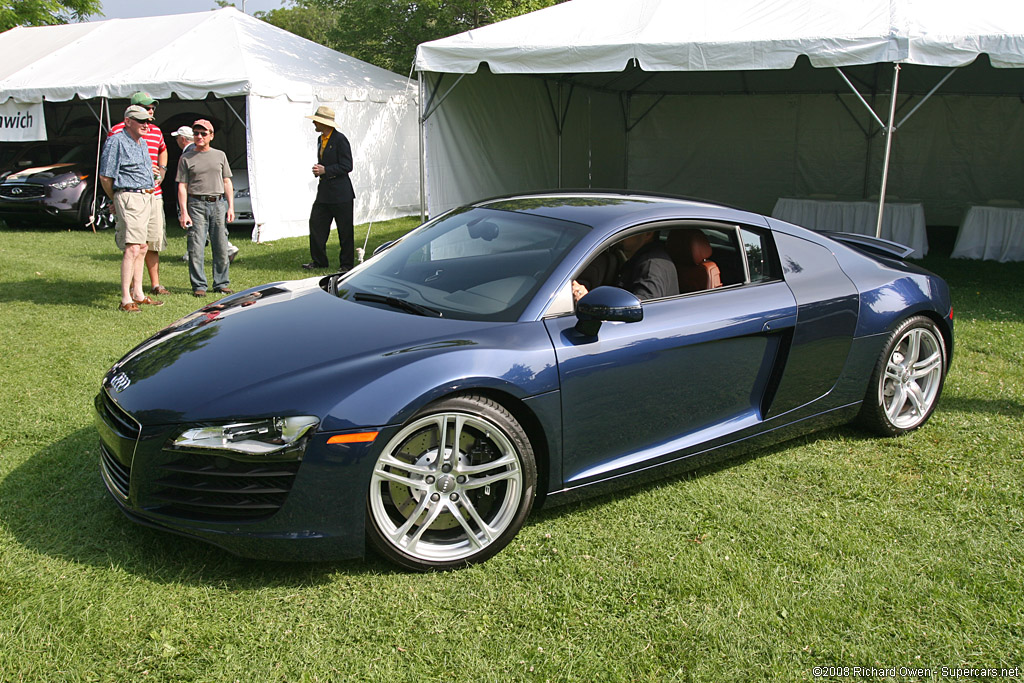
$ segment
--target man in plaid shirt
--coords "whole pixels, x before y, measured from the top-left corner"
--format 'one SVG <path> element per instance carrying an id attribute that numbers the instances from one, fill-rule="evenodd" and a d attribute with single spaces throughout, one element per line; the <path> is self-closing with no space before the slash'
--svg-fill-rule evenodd
<path id="1" fill-rule="evenodd" d="M 148 131 L 144 136 L 154 168 L 155 190 L 153 196 L 153 211 L 152 220 L 158 221 L 159 240 L 149 243 L 145 258 L 145 265 L 151 281 L 151 293 L 159 295 L 169 294 L 168 290 L 160 284 L 159 271 L 159 252 L 163 250 L 166 244 L 166 231 L 161 184 L 165 176 L 168 159 L 167 147 L 162 132 L 156 124 L 150 123 Z M 155 109 L 158 103 L 149 93 L 140 91 L 133 94 L 131 98 L 131 105 L 138 105 L 147 110 L 151 115 L 155 115 Z M 113 135 L 125 128 L 122 121 L 111 128 L 109 135 Z"/>

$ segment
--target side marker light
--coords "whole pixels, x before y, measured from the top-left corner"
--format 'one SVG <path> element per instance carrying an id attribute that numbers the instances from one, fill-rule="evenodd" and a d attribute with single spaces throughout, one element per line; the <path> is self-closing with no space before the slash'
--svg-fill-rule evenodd
<path id="1" fill-rule="evenodd" d="M 368 443 L 374 441 L 379 432 L 367 432 L 335 435 L 329 438 L 327 443 L 330 444 Z"/>

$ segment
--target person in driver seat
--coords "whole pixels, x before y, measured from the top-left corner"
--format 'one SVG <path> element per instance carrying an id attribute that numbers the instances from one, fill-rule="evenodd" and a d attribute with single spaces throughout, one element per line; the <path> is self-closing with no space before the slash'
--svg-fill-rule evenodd
<path id="1" fill-rule="evenodd" d="M 679 294 L 677 270 L 668 252 L 659 240 L 657 231 L 650 231 L 629 236 L 602 252 L 572 283 L 573 299 L 578 302 L 590 289 L 604 285 L 617 286 L 632 293 L 642 300 L 655 299 Z"/>

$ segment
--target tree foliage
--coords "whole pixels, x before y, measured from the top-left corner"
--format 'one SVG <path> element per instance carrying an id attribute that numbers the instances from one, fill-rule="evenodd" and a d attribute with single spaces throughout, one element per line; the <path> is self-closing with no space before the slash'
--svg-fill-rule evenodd
<path id="1" fill-rule="evenodd" d="M 102 0 L 0 0 L 0 32 L 18 26 L 45 26 L 85 20 L 91 15 L 100 14 L 102 7 Z"/>
<path id="2" fill-rule="evenodd" d="M 256 14 L 270 23 L 349 55 L 402 74 L 410 74 L 417 44 L 456 34 L 552 5 L 563 0 L 422 0 L 415 2 L 408 0 L 292 0 L 291 7 Z"/>

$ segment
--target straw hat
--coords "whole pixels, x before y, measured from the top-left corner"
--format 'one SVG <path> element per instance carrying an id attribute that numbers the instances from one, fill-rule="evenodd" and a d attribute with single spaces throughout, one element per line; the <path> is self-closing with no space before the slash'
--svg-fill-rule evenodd
<path id="1" fill-rule="evenodd" d="M 325 106 L 319 106 L 315 114 L 311 116 L 304 117 L 332 127 L 337 128 L 337 125 L 335 121 L 335 113 L 332 108 Z"/>

